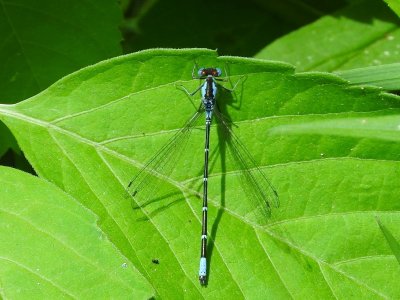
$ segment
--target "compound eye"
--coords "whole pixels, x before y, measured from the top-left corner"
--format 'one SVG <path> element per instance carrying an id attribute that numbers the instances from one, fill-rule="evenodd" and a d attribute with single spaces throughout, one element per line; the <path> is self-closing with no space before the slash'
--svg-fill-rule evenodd
<path id="1" fill-rule="evenodd" d="M 200 68 L 198 71 L 198 76 L 201 77 L 207 76 L 206 75 L 206 73 L 205 68 Z"/>
<path id="2" fill-rule="evenodd" d="M 216 75 L 213 75 L 218 77 L 222 75 L 222 72 L 220 68 L 216 68 Z"/>

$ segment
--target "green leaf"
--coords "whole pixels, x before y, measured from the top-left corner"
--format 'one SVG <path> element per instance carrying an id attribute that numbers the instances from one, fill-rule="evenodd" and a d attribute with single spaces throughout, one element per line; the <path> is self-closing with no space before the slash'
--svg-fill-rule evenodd
<path id="1" fill-rule="evenodd" d="M 6 153 L 10 146 L 15 150 L 17 151 L 18 149 L 17 143 L 16 143 L 15 139 L 9 130 L 4 124 L 0 124 L 0 135 L 1 139 L 0 148 L 0 157 L 1 157 Z"/>
<path id="2" fill-rule="evenodd" d="M 289 62 L 295 65 L 298 71 L 330 71 L 343 70 L 394 63 L 398 63 L 400 34 L 399 25 L 399 20 L 382 1 L 370 0 L 357 1 L 346 8 L 332 15 L 324 16 L 317 21 L 279 39 L 266 47 L 255 56 L 257 58 L 279 60 Z"/>
<path id="3" fill-rule="evenodd" d="M 126 53 L 150 48 L 161 47 L 181 48 L 186 47 L 205 47 L 213 49 L 218 48 L 219 53 L 227 53 L 231 55 L 253 56 L 257 52 L 267 43 L 316 19 L 324 12 L 330 12 L 342 6 L 345 0 L 329 1 L 322 1 L 308 0 L 304 1 L 282 0 L 273 3 L 269 1 L 255 0 L 249 2 L 224 0 L 199 2 L 177 0 L 161 1 L 152 0 L 139 2 L 129 6 L 125 14 L 128 18 L 121 29 L 124 33 L 124 47 Z"/>
<path id="4" fill-rule="evenodd" d="M 378 66 L 368 67 L 342 71 L 334 72 L 339 76 L 347 80 L 352 84 L 365 85 L 374 85 L 382 88 L 386 90 L 400 90 L 400 63 L 396 63 L 394 64 L 390 64 Z"/>
<path id="5" fill-rule="evenodd" d="M 399 243 L 394 237 L 390 230 L 384 225 L 382 223 L 379 218 L 376 218 L 376 220 L 387 242 L 388 243 L 400 266 L 400 245 Z"/>
<path id="6" fill-rule="evenodd" d="M 316 299 L 339 298 L 396 298 L 400 297 L 397 280 L 400 274 L 397 262 L 375 222 L 375 215 L 392 228 L 394 237 L 400 238 L 399 192 L 400 146 L 397 136 L 400 122 L 400 98 L 371 87 L 365 88 L 353 86 L 336 76 L 323 73 L 309 73 L 295 74 L 291 65 L 275 62 L 233 57 L 217 57 L 215 51 L 199 49 L 168 50 L 160 49 L 140 52 L 99 63 L 66 77 L 38 95 L 16 105 L 0 107 L 0 117 L 14 133 L 21 147 L 39 175 L 55 183 L 97 215 L 101 229 L 113 243 L 148 280 L 161 298 L 311 298 Z M 210 240 L 209 280 L 207 288 L 200 288 L 197 276 L 200 241 L 201 189 L 204 131 L 194 129 L 186 151 L 181 152 L 173 174 L 162 174 L 157 190 L 170 192 L 138 208 L 132 208 L 132 199 L 126 196 L 126 185 L 151 156 L 157 152 L 194 112 L 199 100 L 198 94 L 191 101 L 176 85 L 182 84 L 192 92 L 200 83 L 190 78 L 195 61 L 201 66 L 219 66 L 230 74 L 230 82 L 222 83 L 228 87 L 243 77 L 234 94 L 221 92 L 217 106 L 235 123 L 232 127 L 278 190 L 281 206 L 273 210 L 265 226 L 258 225 L 244 213 L 248 207 L 246 194 L 239 188 L 235 176 L 239 167 L 230 160 L 223 158 L 223 143 L 218 141 L 217 126 L 213 126 L 211 134 L 209 230 Z M 159 265 L 152 264 L 152 259 L 159 259 Z"/>
<path id="7" fill-rule="evenodd" d="M 116 4 L 109 1 L 95 1 L 59 0 L 55 2 L 50 0 L 40 1 L 16 0 L 14 1 L 0 1 L 0 103 L 14 103 L 29 97 L 43 90 L 60 78 L 83 67 L 114 56 L 121 54 L 121 35 L 117 29 L 121 21 L 121 14 Z M 2 128 L 0 133 L 1 147 L 7 149 L 15 146 L 11 142 L 7 144 L 9 132 Z"/>
<path id="8" fill-rule="evenodd" d="M 389 6 L 397 15 L 398 16 L 400 16 L 400 1 L 398 0 L 384 0 Z"/>
<path id="9" fill-rule="evenodd" d="M 121 38 L 118 28 L 121 18 L 120 11 L 115 3 L 108 1 L 96 1 L 60 0 L 56 2 L 49 0 L 40 1 L 16 0 L 14 1 L 0 1 L 0 34 L 1 38 L 0 47 L 0 103 L 14 103 L 31 96 L 46 88 L 52 83 L 64 76 L 76 70 L 104 59 L 121 54 L 120 42 Z"/>
<path id="10" fill-rule="evenodd" d="M 53 185 L 38 178 L 10 168 L 0 167 L 0 181 L 2 188 L 0 192 L 0 233 L 2 242 L 0 247 L 1 257 L 0 276 L 2 287 L 2 295 L 12 299 L 75 298 L 150 298 L 153 294 L 152 288 L 148 283 L 132 265 L 110 242 L 96 224 L 97 220 L 96 216 L 72 198 Z"/>

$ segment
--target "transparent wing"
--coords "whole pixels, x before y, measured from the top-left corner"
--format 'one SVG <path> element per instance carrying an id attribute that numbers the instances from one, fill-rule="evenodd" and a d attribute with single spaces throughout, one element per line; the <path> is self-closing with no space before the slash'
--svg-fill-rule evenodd
<path id="1" fill-rule="evenodd" d="M 168 141 L 146 164 L 134 177 L 129 183 L 127 189 L 133 200 L 132 205 L 134 209 L 139 208 L 145 208 L 155 204 L 157 205 L 147 210 L 155 213 L 161 209 L 165 209 L 176 202 L 182 200 L 181 192 L 176 187 L 169 177 L 173 172 L 181 155 L 185 150 L 193 128 L 199 125 L 201 120 L 200 116 L 203 115 L 204 110 L 201 106 L 197 111 L 184 125 L 178 132 L 171 137 Z M 162 200 L 162 205 L 156 204 Z M 168 198 L 167 202 L 163 201 Z"/>
<path id="2" fill-rule="evenodd" d="M 263 171 L 258 165 L 246 147 L 232 130 L 222 114 L 216 109 L 215 114 L 223 131 L 230 154 L 236 165 L 235 170 L 230 176 L 233 177 L 230 181 L 230 186 L 227 187 L 235 190 L 237 182 L 243 191 L 240 195 L 244 198 L 236 202 L 242 201 L 246 203 L 238 203 L 238 209 L 243 215 L 259 223 L 265 223 L 266 219 L 270 216 L 272 206 L 279 207 L 279 198 L 277 192 Z"/>

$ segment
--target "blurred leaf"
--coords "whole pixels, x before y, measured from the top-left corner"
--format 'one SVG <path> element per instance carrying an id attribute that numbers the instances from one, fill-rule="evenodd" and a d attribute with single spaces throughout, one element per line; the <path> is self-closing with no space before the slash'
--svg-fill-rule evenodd
<path id="1" fill-rule="evenodd" d="M 121 38 L 118 27 L 121 21 L 120 11 L 115 3 L 108 1 L 90 1 L 64 0 L 56 1 L 44 0 L 40 1 L 14 0 L 14 1 L 0 1 L 0 103 L 14 103 L 27 98 L 41 91 L 65 75 L 95 62 L 121 54 L 120 42 Z M 0 138 L 1 144 L 0 148 L 7 149 L 14 146 L 8 140 L 8 130 L 1 129 Z"/>
<path id="2" fill-rule="evenodd" d="M 398 16 L 400 16 L 400 1 L 398 0 L 384 0 L 389 6 L 397 15 Z"/>
<path id="3" fill-rule="evenodd" d="M 289 62 L 295 65 L 297 70 L 302 71 L 316 70 L 321 71 L 328 71 L 343 70 L 384 64 L 397 63 L 400 52 L 400 46 L 399 42 L 400 37 L 399 20 L 381 0 L 364 0 L 353 4 L 331 16 L 325 16 L 315 22 L 281 38 L 266 47 L 255 56 L 257 58 L 279 60 Z"/>
<path id="4" fill-rule="evenodd" d="M 202 47 L 217 49 L 220 53 L 232 55 L 252 56 L 257 52 L 268 42 L 272 41 L 280 36 L 314 20 L 320 16 L 319 14 L 325 11 L 329 12 L 343 5 L 343 0 L 332 2 L 328 6 L 325 1 L 316 8 L 313 1 L 304 1 L 282 0 L 271 5 L 271 1 L 260 0 L 246 1 L 232 1 L 226 0 L 214 1 L 210 0 L 196 1 L 175 0 L 165 1 L 155 1 L 131 1 L 131 7 L 124 13 L 128 19 L 124 24 L 123 30 L 124 34 L 124 47 L 126 53 L 156 47 L 169 47 L 173 48 Z"/>
<path id="5" fill-rule="evenodd" d="M 400 63 L 396 63 L 392 64 L 389 64 L 378 66 L 367 67 L 335 72 L 339 76 L 347 80 L 352 84 L 365 85 L 373 85 L 382 88 L 386 90 L 400 90 Z"/>
<path id="6" fill-rule="evenodd" d="M 121 51 L 120 43 L 121 37 L 118 28 L 121 18 L 117 4 L 109 1 L 88 1 L 66 0 L 56 1 L 45 0 L 41 1 L 16 0 L 12 1 L 0 1 L 0 35 L 2 39 L 0 45 L 0 103 L 13 103 L 29 97 L 48 87 L 52 83 L 64 76 L 78 69 L 104 59 L 119 55 Z"/>
<path id="7" fill-rule="evenodd" d="M 2 294 L 12 299 L 106 298 L 150 298 L 153 294 L 152 288 L 125 257 L 121 255 L 98 228 L 95 215 L 59 189 L 45 181 L 38 178 L 10 168 L 0 167 L 0 181 L 2 188 L 0 192 L 0 233 L 2 242 L 0 247 L 1 257 L 0 277 L 2 286 Z"/>
<path id="8" fill-rule="evenodd" d="M 396 124 L 400 124 L 400 97 L 383 93 L 377 88 L 352 87 L 339 77 L 322 73 L 295 74 L 292 66 L 281 63 L 231 57 L 217 57 L 215 51 L 198 49 L 176 50 L 158 50 L 145 51 L 99 63 L 64 78 L 40 94 L 14 106 L 0 106 L 0 117 L 11 129 L 38 174 L 64 189 L 99 217 L 99 225 L 113 243 L 148 280 L 161 298 L 234 298 L 261 299 L 301 298 L 314 299 L 341 298 L 399 298 L 398 280 L 400 273 L 397 263 L 375 222 L 375 217 L 390 218 L 395 237 L 400 234 L 399 194 L 400 146 Z M 172 176 L 161 176 L 158 189 L 171 192 L 136 209 L 132 209 L 132 200 L 126 194 L 127 185 L 137 171 L 180 127 L 195 111 L 200 96 L 193 97 L 194 104 L 176 85 L 181 83 L 191 91 L 200 83 L 190 77 L 195 60 L 201 66 L 220 66 L 229 73 L 232 84 L 246 74 L 246 79 L 233 95 L 221 93 L 217 106 L 237 125 L 232 127 L 267 174 L 279 193 L 281 207 L 274 210 L 266 226 L 258 226 L 245 216 L 246 204 L 241 200 L 246 196 L 234 185 L 238 166 L 227 160 L 225 173 L 222 159 L 218 154 L 217 126 L 213 126 L 211 137 L 210 203 L 209 210 L 210 252 L 209 280 L 207 288 L 200 288 L 197 276 L 198 268 L 201 201 L 197 196 L 201 186 L 196 184 L 201 178 L 204 131 L 194 129 L 189 150 L 181 153 Z M 152 263 L 153 258 L 159 260 L 158 266 Z"/>
<path id="9" fill-rule="evenodd" d="M 300 27 L 310 22 L 311 22 L 325 14 L 328 14 L 337 10 L 341 8 L 346 5 L 348 1 L 344 0 L 337 1 L 323 0 L 286 0 L 277 2 L 277 1 L 272 2 L 267 0 L 254 0 L 257 4 L 263 7 L 272 13 L 279 16 L 283 22 L 291 24 L 296 24 L 296 27 Z"/>

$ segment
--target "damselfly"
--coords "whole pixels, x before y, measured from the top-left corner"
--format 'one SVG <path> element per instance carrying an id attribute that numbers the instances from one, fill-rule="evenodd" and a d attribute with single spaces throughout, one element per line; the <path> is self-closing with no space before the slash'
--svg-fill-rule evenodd
<path id="1" fill-rule="evenodd" d="M 239 79 L 231 90 L 218 82 L 227 81 L 227 78 L 221 78 L 222 72 L 220 68 L 200 68 L 195 76 L 193 68 L 192 79 L 201 79 L 201 83 L 195 91 L 189 92 L 185 87 L 179 86 L 190 98 L 200 91 L 202 97 L 200 106 L 195 113 L 185 124 L 150 160 L 129 183 L 128 190 L 137 203 L 147 204 L 157 197 L 159 186 L 151 181 L 154 176 L 161 174 L 168 176 L 176 166 L 175 161 L 179 156 L 192 130 L 196 126 L 201 115 L 205 114 L 205 135 L 204 158 L 202 219 L 201 248 L 199 274 L 199 281 L 204 286 L 207 281 L 207 218 L 209 183 L 209 163 L 211 123 L 214 115 L 218 123 L 222 127 L 234 160 L 239 164 L 238 171 L 243 178 L 241 182 L 246 196 L 243 201 L 249 201 L 254 204 L 262 216 L 266 218 L 270 213 L 271 204 L 279 206 L 278 195 L 272 185 L 243 144 L 229 126 L 227 119 L 218 109 L 217 92 L 219 87 L 230 93 L 234 92 L 241 79 Z"/>

